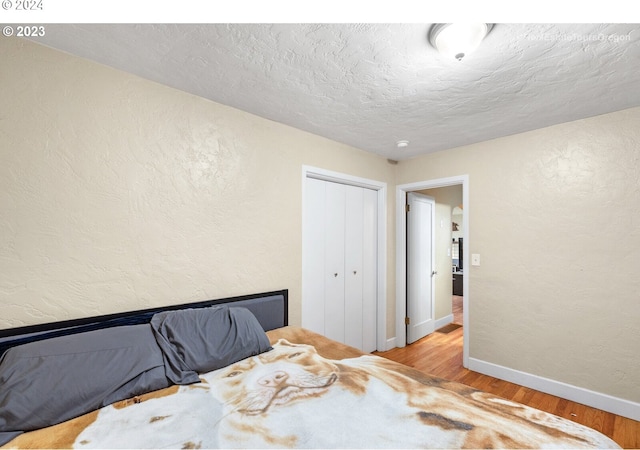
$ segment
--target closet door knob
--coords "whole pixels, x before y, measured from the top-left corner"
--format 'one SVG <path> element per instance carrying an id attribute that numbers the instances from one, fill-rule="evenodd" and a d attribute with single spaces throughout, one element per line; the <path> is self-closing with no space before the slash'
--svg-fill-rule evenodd
<path id="1" fill-rule="evenodd" d="M 353 273 L 355 276 L 357 273 L 357 271 L 354 270 Z"/>
<path id="2" fill-rule="evenodd" d="M 338 273 L 334 273 L 334 277 L 337 277 L 338 275 Z"/>

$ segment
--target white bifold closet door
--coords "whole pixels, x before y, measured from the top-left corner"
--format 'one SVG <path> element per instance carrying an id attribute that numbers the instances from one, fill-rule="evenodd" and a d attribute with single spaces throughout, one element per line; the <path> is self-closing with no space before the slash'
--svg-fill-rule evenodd
<path id="1" fill-rule="evenodd" d="M 377 194 L 375 190 L 315 179 L 307 178 L 305 190 L 305 214 L 303 226 L 303 279 L 302 326 L 335 340 L 368 352 L 376 350 L 377 262 Z"/>

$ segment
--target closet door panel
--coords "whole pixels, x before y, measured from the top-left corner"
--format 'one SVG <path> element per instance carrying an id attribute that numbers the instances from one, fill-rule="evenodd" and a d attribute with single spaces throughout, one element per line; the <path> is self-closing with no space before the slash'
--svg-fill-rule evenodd
<path id="1" fill-rule="evenodd" d="M 325 267 L 324 273 L 325 285 L 325 336 L 344 343 L 345 333 L 345 314 L 344 310 L 345 294 L 345 230 L 346 186 L 341 184 L 326 182 L 325 213 Z"/>
<path id="2" fill-rule="evenodd" d="M 325 334 L 325 260 L 326 207 L 325 200 L 326 182 L 314 179 L 306 179 L 305 184 L 305 201 L 303 247 L 303 278 L 302 327 L 321 334 Z"/>
<path id="3" fill-rule="evenodd" d="M 307 178 L 305 182 L 303 248 L 303 279 L 302 326 L 335 340 L 369 352 L 376 349 L 377 325 L 377 245 L 378 193 L 373 190 L 333 182 Z"/>
<path id="4" fill-rule="evenodd" d="M 363 327 L 363 236 L 363 201 L 365 189 L 352 186 L 346 186 L 345 236 L 345 344 L 362 349 Z"/>
<path id="5" fill-rule="evenodd" d="M 362 233 L 363 247 L 362 283 L 363 289 L 362 297 L 363 297 L 362 309 L 363 325 L 362 350 L 366 352 L 371 352 L 377 349 L 376 337 L 377 317 L 377 262 L 378 258 L 377 231 L 377 219 L 378 213 L 377 196 L 377 192 L 369 189 L 363 189 L 363 229 Z"/>

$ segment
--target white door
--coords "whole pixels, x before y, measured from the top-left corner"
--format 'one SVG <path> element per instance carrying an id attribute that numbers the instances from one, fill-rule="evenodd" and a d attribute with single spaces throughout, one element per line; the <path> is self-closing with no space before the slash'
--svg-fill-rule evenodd
<path id="1" fill-rule="evenodd" d="M 376 350 L 377 264 L 377 192 L 369 189 L 315 179 L 306 178 L 303 229 L 303 279 L 302 326 L 335 340 L 368 352 Z"/>
<path id="2" fill-rule="evenodd" d="M 415 193 L 408 193 L 407 200 L 409 205 L 407 213 L 407 315 L 408 319 L 407 330 L 407 343 L 411 343 L 433 332 L 435 327 L 433 297 L 434 239 L 433 235 L 435 202 L 432 198 Z"/>
<path id="3" fill-rule="evenodd" d="M 327 221 L 325 197 L 326 193 L 326 182 L 308 177 L 305 181 L 305 190 L 303 224 L 303 262 L 302 273 L 303 277 L 302 296 L 302 326 L 310 330 L 324 335 L 325 315 L 325 245 L 324 247 Z"/>
<path id="4" fill-rule="evenodd" d="M 353 186 L 345 186 L 345 247 L 344 257 L 345 285 L 344 303 L 345 319 L 344 343 L 366 352 L 376 351 L 377 264 L 377 192 L 372 190 Z"/>
<path id="5" fill-rule="evenodd" d="M 324 245 L 324 252 L 325 268 L 324 272 L 325 294 L 324 303 L 325 307 L 324 336 L 339 342 L 345 343 L 345 234 L 346 206 L 345 185 L 327 182 L 323 182 L 325 186 L 325 221 L 324 240 L 319 235 L 317 243 Z"/>

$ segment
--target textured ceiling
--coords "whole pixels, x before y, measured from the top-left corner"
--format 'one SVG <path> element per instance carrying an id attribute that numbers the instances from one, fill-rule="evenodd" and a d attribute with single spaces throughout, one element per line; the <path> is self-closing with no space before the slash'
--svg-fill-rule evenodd
<path id="1" fill-rule="evenodd" d="M 207 24 L 147 25 L 117 24 L 109 25 L 47 25 L 47 35 L 38 42 L 170 86 L 396 160 L 636 106 L 640 106 L 640 24 L 497 24 L 477 51 L 460 62 L 444 58 L 427 43 L 428 24 Z M 397 140 L 409 140 L 408 148 L 395 148 Z"/>

